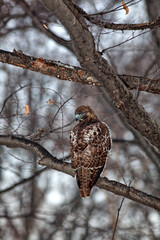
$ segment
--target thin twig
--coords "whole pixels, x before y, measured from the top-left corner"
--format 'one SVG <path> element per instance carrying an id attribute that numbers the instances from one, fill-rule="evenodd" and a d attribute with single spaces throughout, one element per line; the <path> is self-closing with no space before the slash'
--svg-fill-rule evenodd
<path id="1" fill-rule="evenodd" d="M 25 86 L 20 86 L 18 89 L 13 92 L 4 100 L 3 105 L 1 109 L 0 113 L 1 115 L 3 111 L 8 100 L 15 94 L 22 89 L 29 86 L 30 85 L 23 85 Z"/>
<path id="2" fill-rule="evenodd" d="M 118 209 L 116 220 L 113 232 L 112 239 L 110 240 L 114 240 L 115 235 L 118 223 L 120 213 L 123 203 L 125 199 L 125 197 L 123 197 L 121 201 L 120 205 Z M 129 188 L 131 184 L 131 183 L 130 181 L 129 184 Z"/>
<path id="3" fill-rule="evenodd" d="M 137 36 L 130 37 L 126 40 L 120 43 L 110 47 L 106 48 L 101 51 L 101 54 L 105 54 L 103 53 L 108 50 L 113 48 L 118 47 L 121 45 L 126 43 L 136 38 L 149 32 L 151 31 L 149 30 L 146 31 L 141 33 L 136 35 Z"/>
<path id="4" fill-rule="evenodd" d="M 4 189 L 0 191 L 0 194 L 5 193 L 15 188 L 16 187 L 21 185 L 30 181 L 41 174 L 43 172 L 47 170 L 50 170 L 46 167 L 42 169 L 37 171 L 31 176 L 27 178 L 25 178 L 18 182 L 12 185 L 11 186 Z"/>
<path id="5" fill-rule="evenodd" d="M 115 235 L 118 223 L 120 212 L 124 201 L 125 197 L 123 197 L 119 207 L 118 209 L 116 221 L 114 228 L 113 235 L 112 234 L 112 239 L 110 240 L 114 240 Z"/>

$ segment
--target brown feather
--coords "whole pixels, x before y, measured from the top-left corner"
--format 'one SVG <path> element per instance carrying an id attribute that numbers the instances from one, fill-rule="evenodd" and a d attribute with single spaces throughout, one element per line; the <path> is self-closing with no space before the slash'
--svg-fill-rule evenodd
<path id="1" fill-rule="evenodd" d="M 92 188 L 98 179 L 104 167 L 109 152 L 111 148 L 111 139 L 109 127 L 105 124 L 99 121 L 93 110 L 87 106 L 80 106 L 75 113 L 79 113 L 84 112 L 86 113 L 84 120 L 80 121 L 73 129 L 70 136 L 71 140 L 71 145 L 70 150 L 71 148 L 72 167 L 76 172 L 77 182 L 80 189 L 80 193 L 81 197 L 85 197 L 89 196 Z"/>

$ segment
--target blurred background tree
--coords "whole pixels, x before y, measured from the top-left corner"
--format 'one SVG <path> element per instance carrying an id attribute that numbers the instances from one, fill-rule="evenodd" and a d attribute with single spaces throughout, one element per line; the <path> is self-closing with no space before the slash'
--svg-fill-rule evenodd
<path id="1" fill-rule="evenodd" d="M 84 200 L 80 198 L 75 179 L 63 173 L 43 167 L 37 164 L 38 158 L 30 152 L 19 148 L 1 147 L 0 164 L 0 179 L 1 183 L 0 198 L 0 239 L 50 240 L 73 239 L 79 240 L 84 239 L 113 239 L 118 240 L 151 239 L 155 240 L 160 238 L 160 218 L 159 213 L 150 208 L 98 188 L 94 187 L 90 198 Z M 120 111 L 115 108 L 107 95 L 101 87 L 84 85 L 70 81 L 61 81 L 57 78 L 33 72 L 12 66 L 0 63 L 0 114 L 0 134 L 21 136 L 36 141 L 46 148 L 49 152 L 61 160 L 70 162 L 69 154 L 69 132 L 74 125 L 73 121 L 75 108 L 80 105 L 90 105 L 95 111 L 100 119 L 108 124 L 111 128 L 113 140 L 112 153 L 102 175 L 117 181 L 134 187 L 150 194 L 159 196 L 160 164 L 160 154 L 142 135 L 129 124 Z M 115 70 L 117 74 L 125 74 L 153 79 L 159 79 L 160 56 L 160 40 L 159 29 L 156 24 L 159 14 L 160 4 L 159 0 L 148 1 L 138 0 L 126 1 L 124 6 L 121 0 L 92 1 L 74 0 L 74 6 L 83 9 L 89 29 L 94 37 L 97 50 L 101 52 L 103 56 Z M 0 0 L 0 48 L 7 51 L 17 50 L 30 56 L 54 60 L 73 66 L 80 66 L 68 33 L 53 13 L 46 8 L 39 0 L 24 1 L 12 0 Z M 158 94 L 148 93 L 147 88 L 141 92 L 138 85 L 132 92 L 137 102 L 141 103 L 154 121 L 160 119 L 160 113 L 159 109 L 160 99 Z M 153 27 L 142 28 L 142 23 L 156 21 Z M 29 115 L 25 111 L 25 105 L 29 106 Z M 130 13 L 125 12 L 127 6 Z M 119 24 L 127 24 L 124 28 Z M 138 26 L 132 28 L 133 23 Z"/>

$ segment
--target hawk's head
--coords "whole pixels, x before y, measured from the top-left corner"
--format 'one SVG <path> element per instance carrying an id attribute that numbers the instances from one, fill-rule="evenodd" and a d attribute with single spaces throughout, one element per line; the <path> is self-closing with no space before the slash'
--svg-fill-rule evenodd
<path id="1" fill-rule="evenodd" d="M 75 112 L 76 120 L 77 121 L 82 121 L 86 119 L 91 120 L 89 119 L 97 120 L 98 120 L 98 119 L 93 110 L 88 106 L 87 106 L 81 105 L 83 106 L 79 106 L 76 110 Z"/>

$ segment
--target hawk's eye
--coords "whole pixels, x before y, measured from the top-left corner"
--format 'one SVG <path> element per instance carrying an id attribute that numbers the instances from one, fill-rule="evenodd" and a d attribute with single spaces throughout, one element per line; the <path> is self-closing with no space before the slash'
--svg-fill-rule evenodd
<path id="1" fill-rule="evenodd" d="M 84 112 L 80 112 L 82 113 L 77 113 L 76 116 L 76 121 L 82 121 L 85 117 L 86 113 Z"/>

